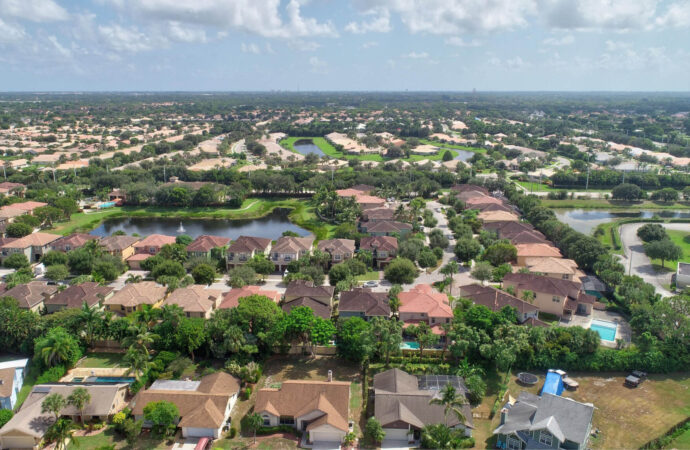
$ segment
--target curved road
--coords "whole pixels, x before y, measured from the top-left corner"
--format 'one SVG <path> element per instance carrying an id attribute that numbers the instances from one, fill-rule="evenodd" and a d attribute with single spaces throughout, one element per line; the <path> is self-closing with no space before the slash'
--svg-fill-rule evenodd
<path id="1" fill-rule="evenodd" d="M 630 273 L 639 276 L 645 281 L 653 285 L 658 293 L 665 297 L 675 295 L 663 286 L 670 284 L 673 272 L 659 273 L 654 269 L 649 258 L 645 255 L 642 241 L 636 234 L 638 229 L 646 223 L 623 224 L 619 229 L 621 241 L 625 254 L 620 261 L 625 265 L 626 275 L 630 270 Z M 673 230 L 688 231 L 688 224 L 682 223 L 667 223 L 662 225 L 669 230 Z M 630 259 L 632 256 L 632 263 Z"/>

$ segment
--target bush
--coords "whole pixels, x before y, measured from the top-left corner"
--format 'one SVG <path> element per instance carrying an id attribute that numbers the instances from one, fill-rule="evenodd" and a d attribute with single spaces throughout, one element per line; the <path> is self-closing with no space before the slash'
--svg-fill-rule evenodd
<path id="1" fill-rule="evenodd" d="M 386 279 L 392 283 L 397 284 L 409 284 L 413 282 L 417 275 L 417 269 L 412 261 L 404 258 L 396 258 L 385 268 L 384 273 Z"/>
<path id="2" fill-rule="evenodd" d="M 191 359 L 184 357 L 179 357 L 173 361 L 167 366 L 167 370 L 173 372 L 174 377 L 179 377 L 185 369 L 191 365 L 192 363 Z"/>
<path id="3" fill-rule="evenodd" d="M 235 427 L 231 427 L 229 433 L 229 439 L 233 439 L 235 438 L 237 434 L 237 430 Z"/>
<path id="4" fill-rule="evenodd" d="M 367 422 L 365 428 L 364 433 L 364 437 L 369 443 L 374 444 L 380 444 L 384 439 L 386 434 L 381 425 L 379 421 L 374 417 L 370 417 Z"/>
<path id="5" fill-rule="evenodd" d="M 8 237 L 19 238 L 26 236 L 32 233 L 34 229 L 30 225 L 23 223 L 12 223 L 7 226 L 6 230 L 6 234 Z"/>
<path id="6" fill-rule="evenodd" d="M 49 368 L 36 378 L 36 384 L 42 384 L 58 382 L 66 373 L 65 366 L 60 365 Z"/>
<path id="7" fill-rule="evenodd" d="M 13 417 L 13 413 L 11 410 L 5 409 L 1 409 L 0 412 L 0 428 L 1 428 Z"/>
<path id="8" fill-rule="evenodd" d="M 69 275 L 69 270 L 67 266 L 62 264 L 55 264 L 57 265 L 52 265 L 46 268 L 45 274 L 45 278 L 54 281 L 60 281 L 66 279 Z"/>
<path id="9" fill-rule="evenodd" d="M 8 268 L 17 269 L 28 267 L 30 264 L 26 256 L 22 253 L 14 253 L 10 255 L 3 261 L 3 265 Z"/>

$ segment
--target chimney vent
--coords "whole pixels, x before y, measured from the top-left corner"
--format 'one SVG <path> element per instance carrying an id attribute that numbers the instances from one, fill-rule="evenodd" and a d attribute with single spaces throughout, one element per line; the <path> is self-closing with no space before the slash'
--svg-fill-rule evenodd
<path id="1" fill-rule="evenodd" d="M 328 370 L 328 382 L 332 382 L 333 380 L 333 374 L 332 370 Z"/>

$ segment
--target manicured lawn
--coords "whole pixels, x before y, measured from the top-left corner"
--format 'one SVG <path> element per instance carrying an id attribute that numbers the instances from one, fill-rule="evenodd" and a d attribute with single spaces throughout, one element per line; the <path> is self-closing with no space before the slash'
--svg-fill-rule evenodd
<path id="1" fill-rule="evenodd" d="M 595 237 L 613 253 L 622 255 L 624 253 L 621 244 L 619 230 L 620 223 L 617 221 L 606 223 L 598 225 L 597 230 L 601 229 L 602 233 L 595 232 Z M 616 245 L 614 245 L 612 234 L 615 235 Z"/>
<path id="2" fill-rule="evenodd" d="M 381 155 L 377 154 L 352 155 L 343 153 L 335 148 L 332 144 L 322 137 L 289 137 L 280 141 L 280 145 L 293 152 L 298 153 L 294 148 L 294 143 L 301 140 L 311 140 L 313 144 L 320 148 L 325 155 L 335 159 L 347 159 L 345 160 L 356 159 L 362 161 L 374 161 L 381 162 L 385 160 Z"/>
<path id="3" fill-rule="evenodd" d="M 437 146 L 444 149 L 452 149 L 469 151 L 477 153 L 486 153 L 486 149 L 482 148 L 478 148 L 459 145 L 434 141 L 426 139 L 419 139 L 421 143 L 430 145 Z"/>
<path id="4" fill-rule="evenodd" d="M 110 368 L 121 367 L 120 364 L 124 355 L 119 353 L 89 353 L 78 365 L 78 367 L 87 368 Z"/>
<path id="5" fill-rule="evenodd" d="M 356 276 L 356 280 L 361 282 L 370 281 L 378 281 L 380 278 L 380 272 L 376 271 L 370 271 L 366 273 L 365 274 Z"/>
<path id="6" fill-rule="evenodd" d="M 551 200 L 545 198 L 541 200 L 541 205 L 550 208 L 573 208 L 596 209 L 636 210 L 669 210 L 690 209 L 690 202 L 667 203 L 648 201 L 630 202 L 614 200 L 598 199 L 579 199 Z"/>
<path id="7" fill-rule="evenodd" d="M 688 430 L 671 442 L 668 446 L 663 448 L 674 449 L 686 449 L 690 448 L 690 430 Z"/>
<path id="8" fill-rule="evenodd" d="M 625 374 L 617 373 L 588 374 L 569 373 L 581 385 L 576 392 L 564 391 L 563 396 L 585 403 L 589 402 L 595 405 L 592 428 L 601 430 L 598 438 L 589 442 L 592 448 L 636 448 L 667 431 L 671 427 L 690 415 L 690 377 L 687 373 L 675 374 L 652 375 L 638 388 L 631 390 L 623 385 Z M 489 434 L 499 423 L 501 415 L 497 414 L 492 420 L 475 419 L 475 436 L 478 448 L 491 445 L 494 441 Z M 515 399 L 522 390 L 537 394 L 543 384 L 545 374 L 541 372 L 533 372 L 541 377 L 539 383 L 532 387 L 524 387 L 516 384 L 515 372 L 508 383 L 508 393 Z M 488 394 L 493 392 L 493 377 L 487 377 Z M 484 402 L 493 404 L 495 393 L 493 397 Z M 478 410 L 486 409 L 487 405 L 483 403 Z M 677 446 L 677 448 L 689 448 L 686 446 Z"/>
<path id="9" fill-rule="evenodd" d="M 267 436 L 257 436 L 257 441 L 256 446 L 254 446 L 252 437 L 237 437 L 231 440 L 227 439 L 223 439 L 216 441 L 212 444 L 212 449 L 237 449 L 237 450 L 250 448 L 250 447 L 262 450 L 283 450 L 299 448 L 295 441 L 279 437 Z"/>
<path id="10" fill-rule="evenodd" d="M 683 250 L 683 255 L 680 259 L 680 261 L 690 261 L 690 232 L 688 232 L 677 230 L 667 230 L 667 233 L 672 241 Z M 664 269 L 676 271 L 678 265 L 677 261 L 664 261 Z M 651 264 L 658 266 L 661 270 L 661 260 L 657 259 L 653 259 Z M 690 227 L 689 223 L 687 227 Z"/>
<path id="11" fill-rule="evenodd" d="M 151 436 L 150 432 L 144 432 L 138 437 L 137 442 L 134 447 L 129 447 L 124 439 L 110 427 L 101 433 L 92 436 L 80 437 L 76 437 L 78 443 L 70 442 L 66 449 L 71 450 L 95 449 L 101 447 L 114 445 L 118 449 L 147 450 L 159 450 L 172 448 L 172 442 Z"/>

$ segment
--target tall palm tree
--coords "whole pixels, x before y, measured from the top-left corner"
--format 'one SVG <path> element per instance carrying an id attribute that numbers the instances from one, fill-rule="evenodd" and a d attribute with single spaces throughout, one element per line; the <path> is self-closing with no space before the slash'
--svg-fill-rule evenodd
<path id="1" fill-rule="evenodd" d="M 448 276 L 450 278 L 449 293 L 452 293 L 453 279 L 453 275 L 459 272 L 459 267 L 457 261 L 451 259 L 446 265 L 442 267 L 440 271 L 444 276 Z"/>
<path id="2" fill-rule="evenodd" d="M 134 348 L 130 348 L 126 353 L 122 361 L 129 366 L 127 374 L 133 374 L 137 381 L 139 380 L 142 374 L 149 370 L 150 364 L 150 358 L 147 352 L 144 352 L 139 349 Z"/>
<path id="3" fill-rule="evenodd" d="M 67 404 L 71 405 L 78 409 L 80 413 L 80 419 L 83 425 L 84 421 L 84 411 L 86 407 L 91 401 L 91 396 L 88 390 L 82 387 L 77 387 L 79 388 L 74 389 L 71 394 L 67 398 Z"/>
<path id="4" fill-rule="evenodd" d="M 102 310 L 96 307 L 89 307 L 87 303 L 83 302 L 79 317 L 81 323 L 84 330 L 86 345 L 91 346 L 96 331 L 103 322 L 105 316 Z"/>
<path id="5" fill-rule="evenodd" d="M 134 326 L 129 328 L 130 335 L 123 340 L 123 344 L 131 349 L 137 350 L 149 355 L 149 349 L 156 339 L 157 335 L 142 327 L 142 328 Z"/>
<path id="6" fill-rule="evenodd" d="M 60 418 L 46 431 L 44 438 L 49 441 L 56 441 L 55 450 L 63 450 L 67 448 L 65 442 L 69 437 L 74 444 L 78 446 L 76 439 L 72 434 L 72 433 L 77 427 L 73 421 L 65 418 Z"/>
<path id="7" fill-rule="evenodd" d="M 159 318 L 160 314 L 160 310 L 151 305 L 145 304 L 140 309 L 134 312 L 133 316 L 135 323 L 145 325 L 147 329 L 151 329 L 155 324 Z"/>
<path id="8" fill-rule="evenodd" d="M 431 399 L 430 404 L 440 405 L 444 407 L 444 414 L 445 424 L 447 425 L 449 413 L 454 413 L 460 422 L 464 424 L 467 421 L 461 408 L 468 402 L 463 395 L 458 395 L 456 389 L 452 384 L 448 383 L 440 390 L 438 396 Z"/>
<path id="9" fill-rule="evenodd" d="M 43 400 L 41 404 L 41 413 L 50 413 L 54 415 L 56 423 L 59 420 L 61 411 L 66 405 L 66 400 L 61 394 L 57 393 L 53 393 L 46 396 Z"/>
<path id="10" fill-rule="evenodd" d="M 67 360 L 72 349 L 72 343 L 68 334 L 60 333 L 62 334 L 55 334 L 52 338 L 52 342 L 48 345 L 42 348 L 41 355 L 46 366 L 50 367 Z"/>

